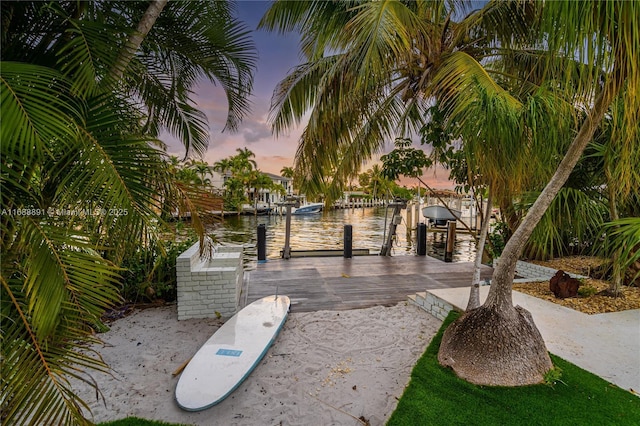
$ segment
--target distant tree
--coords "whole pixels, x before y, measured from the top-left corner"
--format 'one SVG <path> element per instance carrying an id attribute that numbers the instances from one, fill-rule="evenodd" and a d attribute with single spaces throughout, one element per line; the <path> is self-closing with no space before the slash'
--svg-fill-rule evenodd
<path id="1" fill-rule="evenodd" d="M 280 172 L 281 174 L 281 176 L 288 178 L 293 178 L 294 176 L 294 171 L 293 167 L 288 167 L 286 166 L 282 168 Z"/>
<path id="2" fill-rule="evenodd" d="M 231 171 L 233 167 L 232 157 L 229 157 L 218 161 L 214 163 L 213 168 L 213 170 L 219 173 L 224 174 Z"/>
<path id="3" fill-rule="evenodd" d="M 371 175 L 370 171 L 366 171 L 364 172 L 359 174 L 358 177 L 358 183 L 361 189 L 363 190 L 369 186 L 371 181 Z"/>
<path id="4" fill-rule="evenodd" d="M 256 155 L 247 148 L 237 148 L 237 154 L 214 163 L 213 169 L 221 173 L 230 173 L 231 177 L 226 179 L 225 183 L 227 208 L 232 208 L 239 212 L 241 211 L 242 203 L 247 201 L 248 194 L 252 192 L 254 202 L 257 202 L 257 196 L 260 189 L 274 189 L 272 180 L 265 174 L 257 170 L 257 162 L 252 158 Z M 239 191 L 239 187 L 243 187 L 242 191 Z M 281 188 L 274 188 L 279 191 Z"/>
<path id="5" fill-rule="evenodd" d="M 198 175 L 200 181 L 200 185 L 205 186 L 210 185 L 211 181 L 208 177 L 213 169 L 210 165 L 203 161 L 194 161 L 190 167 L 192 167 Z"/>
<path id="6" fill-rule="evenodd" d="M 234 161 L 237 161 L 237 167 L 244 169 L 257 169 L 257 164 L 254 159 L 255 155 L 252 151 L 247 148 L 239 148 L 235 150 L 239 153 L 233 157 Z"/>

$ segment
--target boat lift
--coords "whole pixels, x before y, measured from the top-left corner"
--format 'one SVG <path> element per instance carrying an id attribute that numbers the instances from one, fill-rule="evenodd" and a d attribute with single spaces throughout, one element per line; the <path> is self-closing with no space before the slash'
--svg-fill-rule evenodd
<path id="1" fill-rule="evenodd" d="M 393 202 L 388 204 L 385 211 L 385 234 L 386 232 L 388 209 L 393 206 L 393 211 L 389 225 L 389 229 L 388 233 L 383 235 L 383 244 L 380 253 L 381 256 L 390 256 L 393 242 L 393 237 L 396 233 L 396 228 L 402 222 L 401 210 L 407 208 L 407 200 L 397 199 Z"/>

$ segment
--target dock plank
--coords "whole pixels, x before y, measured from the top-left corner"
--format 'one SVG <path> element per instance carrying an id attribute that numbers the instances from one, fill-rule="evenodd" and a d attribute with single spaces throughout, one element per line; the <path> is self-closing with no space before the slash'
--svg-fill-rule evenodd
<path id="1" fill-rule="evenodd" d="M 473 273 L 473 264 L 469 262 L 446 263 L 430 257 L 410 256 L 385 257 L 381 256 L 362 256 L 349 259 L 338 257 L 312 257 L 271 260 L 261 264 L 254 270 L 245 273 L 242 301 L 244 305 L 276 292 L 287 295 L 292 299 L 291 312 L 307 312 L 323 310 L 341 310 L 365 308 L 378 305 L 389 306 L 406 300 L 408 295 L 430 289 L 460 287 L 470 286 Z M 481 273 L 481 279 L 491 278 L 492 268 L 483 265 Z"/>

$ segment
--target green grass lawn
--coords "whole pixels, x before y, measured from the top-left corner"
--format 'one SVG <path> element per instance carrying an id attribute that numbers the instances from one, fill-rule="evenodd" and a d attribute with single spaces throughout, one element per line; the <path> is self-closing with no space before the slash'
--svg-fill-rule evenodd
<path id="1" fill-rule="evenodd" d="M 452 311 L 412 371 L 411 380 L 387 424 L 391 426 L 408 425 L 554 425 L 640 425 L 640 398 L 607 382 L 600 378 L 558 357 L 551 355 L 554 365 L 562 370 L 562 377 L 552 386 L 545 384 L 513 388 L 477 386 L 460 379 L 449 369 L 441 367 L 437 360 L 437 354 L 444 329 L 460 314 Z"/>
<path id="2" fill-rule="evenodd" d="M 607 382 L 600 378 L 556 356 L 551 355 L 554 365 L 562 370 L 562 377 L 553 386 L 541 385 L 513 388 L 476 386 L 456 377 L 454 373 L 438 364 L 437 354 L 443 331 L 459 314 L 452 312 L 413 369 L 410 382 L 388 422 L 388 426 L 457 425 L 571 425 L 640 425 L 640 398 Z M 168 426 L 168 423 L 132 418 L 100 424 L 104 426 Z"/>

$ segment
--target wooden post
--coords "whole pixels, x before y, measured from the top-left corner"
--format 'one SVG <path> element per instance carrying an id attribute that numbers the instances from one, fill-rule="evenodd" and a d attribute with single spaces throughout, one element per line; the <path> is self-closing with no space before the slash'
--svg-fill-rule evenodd
<path id="1" fill-rule="evenodd" d="M 455 245 L 456 231 L 456 221 L 448 221 L 447 226 L 447 236 L 445 253 L 444 260 L 446 262 L 452 262 L 453 258 L 453 253 Z"/>
<path id="2" fill-rule="evenodd" d="M 417 226 L 417 256 L 426 256 L 426 243 L 427 229 L 427 225 L 423 223 L 419 223 Z"/>
<path id="3" fill-rule="evenodd" d="M 257 245 L 258 263 L 262 263 L 266 262 L 266 228 L 265 224 L 259 224 L 257 228 Z"/>
<path id="4" fill-rule="evenodd" d="M 291 220 L 291 208 L 296 204 L 289 200 L 285 203 L 286 209 L 286 217 L 285 236 L 285 240 L 284 247 L 282 253 L 282 259 L 288 259 L 291 257 L 290 252 L 291 252 L 290 245 Z"/>
<path id="5" fill-rule="evenodd" d="M 344 225 L 343 251 L 343 257 L 346 258 L 352 258 L 352 243 L 353 239 L 352 234 L 352 225 Z"/>

